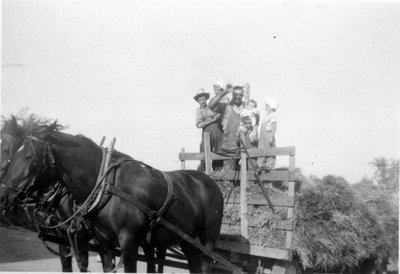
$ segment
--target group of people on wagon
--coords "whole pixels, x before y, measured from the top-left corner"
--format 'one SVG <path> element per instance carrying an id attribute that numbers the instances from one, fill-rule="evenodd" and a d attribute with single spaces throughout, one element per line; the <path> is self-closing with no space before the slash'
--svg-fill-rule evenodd
<path id="1" fill-rule="evenodd" d="M 257 102 L 250 98 L 250 91 L 249 84 L 242 86 L 234 86 L 230 84 L 224 85 L 222 81 L 217 81 L 213 86 L 215 95 L 210 100 L 210 94 L 201 89 L 196 92 L 194 98 L 200 105 L 196 112 L 196 127 L 202 129 L 202 140 L 200 146 L 200 152 L 204 152 L 204 132 L 209 133 L 210 139 L 211 151 L 224 154 L 234 153 L 240 150 L 241 145 L 247 148 L 257 148 L 267 149 L 276 146 L 275 137 L 277 122 L 276 112 L 278 108 L 279 104 L 278 100 L 268 97 L 265 100 L 263 107 L 265 112 L 262 119 L 260 119 L 260 112 L 257 108 Z M 255 166 L 258 173 L 275 168 L 275 157 L 259 157 L 256 161 L 252 159 L 253 163 L 248 168 Z M 236 170 L 238 168 L 236 160 L 230 160 L 226 162 L 229 168 Z M 213 161 L 213 169 L 220 169 L 227 166 L 220 161 Z M 202 161 L 197 169 L 204 171 L 205 167 L 204 161 Z"/>

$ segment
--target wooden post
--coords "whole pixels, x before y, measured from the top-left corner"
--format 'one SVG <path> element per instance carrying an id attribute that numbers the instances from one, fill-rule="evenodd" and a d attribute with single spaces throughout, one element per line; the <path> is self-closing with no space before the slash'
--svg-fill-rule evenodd
<path id="1" fill-rule="evenodd" d="M 288 184 L 288 196 L 290 197 L 294 197 L 295 195 L 295 182 L 293 181 L 289 181 Z M 289 170 L 292 176 L 293 173 L 294 175 L 295 169 L 295 157 L 294 155 L 290 155 L 289 162 Z M 286 248 L 291 248 L 292 246 L 292 231 L 287 231 L 286 234 Z M 288 219 L 292 219 L 293 217 L 293 212 L 294 208 L 292 207 L 288 207 L 287 218 Z M 293 219 L 292 222 L 293 224 Z"/>
<path id="2" fill-rule="evenodd" d="M 181 169 L 184 170 L 186 169 L 185 160 L 181 160 Z M 183 153 L 185 153 L 185 148 L 182 148 L 181 151 Z"/>
<path id="3" fill-rule="evenodd" d="M 242 150 L 241 154 L 240 179 L 240 208 L 241 230 L 241 234 L 243 237 L 248 238 L 249 237 L 248 232 L 247 205 L 246 196 L 247 198 L 246 188 L 247 190 L 247 158 L 246 153 Z M 240 138 L 243 138 L 243 135 L 241 134 Z"/>
<path id="4" fill-rule="evenodd" d="M 207 175 L 211 174 L 212 170 L 212 164 L 211 153 L 210 134 L 206 132 L 205 132 L 203 136 L 204 144 L 204 154 L 205 168 L 205 172 Z"/>

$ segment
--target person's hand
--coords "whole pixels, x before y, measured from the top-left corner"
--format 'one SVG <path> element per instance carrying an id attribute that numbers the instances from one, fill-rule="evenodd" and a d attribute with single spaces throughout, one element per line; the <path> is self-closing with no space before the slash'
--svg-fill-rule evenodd
<path id="1" fill-rule="evenodd" d="M 274 145 L 273 144 L 273 137 L 269 137 L 269 140 L 268 141 L 270 146 Z"/>
<path id="2" fill-rule="evenodd" d="M 233 85 L 231 84 L 227 84 L 225 90 L 228 92 L 226 93 L 231 93 L 233 90 Z"/>
<path id="3" fill-rule="evenodd" d="M 219 119 L 220 115 L 220 113 L 216 113 L 213 118 L 214 121 L 217 121 Z"/>
<path id="4" fill-rule="evenodd" d="M 246 133 L 247 129 L 242 125 L 240 125 L 238 129 L 240 133 L 241 132 L 242 133 Z"/>

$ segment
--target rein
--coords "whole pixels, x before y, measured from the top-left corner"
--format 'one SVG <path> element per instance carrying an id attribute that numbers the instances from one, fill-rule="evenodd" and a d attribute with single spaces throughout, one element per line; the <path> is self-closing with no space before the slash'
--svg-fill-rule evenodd
<path id="1" fill-rule="evenodd" d="M 82 217 L 87 214 L 90 207 L 91 207 L 92 203 L 96 197 L 96 191 L 112 170 L 117 168 L 124 163 L 128 162 L 129 161 L 133 161 L 133 159 L 126 159 L 122 161 L 115 163 L 108 168 L 100 178 L 97 182 L 95 186 L 84 202 L 82 204 L 69 218 L 58 224 L 53 226 L 44 226 L 44 228 L 51 229 L 57 228 L 62 226 L 68 223 L 73 220 L 76 216 Z"/>

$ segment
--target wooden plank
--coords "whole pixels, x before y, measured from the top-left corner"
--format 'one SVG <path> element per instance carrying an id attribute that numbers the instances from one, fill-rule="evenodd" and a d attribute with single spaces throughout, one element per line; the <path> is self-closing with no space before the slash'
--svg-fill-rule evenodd
<path id="1" fill-rule="evenodd" d="M 263 149 L 253 148 L 248 150 L 250 157 L 276 156 L 286 156 L 294 156 L 295 154 L 295 147 L 281 147 L 277 148 L 271 148 L 267 150 Z M 186 152 L 184 153 L 179 153 L 179 160 L 203 160 L 204 158 L 204 153 L 198 152 Z M 211 152 L 211 159 L 214 160 L 226 160 L 230 159 L 235 156 L 235 153 L 230 154 L 225 156 L 225 155 L 218 154 Z"/>
<path id="2" fill-rule="evenodd" d="M 185 160 L 181 160 L 181 169 L 184 170 L 186 169 Z M 182 154 L 186 153 L 185 152 L 185 148 L 182 148 L 181 151 Z"/>
<path id="3" fill-rule="evenodd" d="M 248 149 L 249 154 L 251 158 L 255 157 L 274 156 L 294 156 L 295 154 L 295 147 L 277 147 L 275 148 L 264 149 L 254 148 Z"/>
<path id="4" fill-rule="evenodd" d="M 205 168 L 205 172 L 207 175 L 211 174 L 212 170 L 212 166 L 211 151 L 210 134 L 206 132 L 203 134 L 204 146 L 204 152 Z"/>
<path id="5" fill-rule="evenodd" d="M 294 197 L 295 195 L 295 182 L 291 181 L 289 181 L 288 184 L 288 196 L 290 197 Z M 291 231 L 287 231 L 289 232 L 286 232 L 286 246 L 287 248 L 291 248 L 292 246 L 292 238 L 293 236 Z M 295 171 L 295 156 L 290 156 L 289 161 L 289 170 L 294 173 Z M 293 212 L 294 208 L 288 208 L 287 217 L 288 219 L 292 219 L 293 217 Z"/>
<path id="6" fill-rule="evenodd" d="M 271 226 L 271 229 L 281 230 L 288 231 L 293 231 L 293 225 L 291 220 L 282 220 Z M 249 217 L 248 220 L 248 227 L 256 227 L 258 226 L 260 222 L 259 219 L 253 217 Z M 230 225 L 233 226 L 237 225 L 238 226 L 237 222 L 233 222 L 229 220 L 225 217 L 223 217 L 222 223 L 226 225 Z"/>
<path id="7" fill-rule="evenodd" d="M 294 203 L 295 203 L 294 197 L 286 197 L 288 196 L 280 197 L 274 197 L 273 195 L 269 195 L 272 197 L 270 197 L 271 201 L 274 206 L 289 207 L 294 207 Z M 247 203 L 248 205 L 252 205 L 267 206 L 268 204 L 264 196 L 262 195 L 252 195 L 248 194 L 247 197 Z M 232 204 L 239 204 L 241 199 L 237 196 L 239 195 L 230 194 L 232 195 L 228 198 L 230 199 L 225 199 L 225 203 Z"/>
<path id="8" fill-rule="evenodd" d="M 259 178 L 263 181 L 294 181 L 295 179 L 295 173 L 288 170 L 273 170 L 267 173 L 263 173 Z M 214 171 L 211 175 L 211 177 L 215 180 L 227 180 L 225 181 L 234 180 L 238 180 L 239 177 L 240 179 L 240 171 L 229 170 L 227 171 Z M 255 181 L 256 179 L 254 175 L 254 171 L 247 171 L 247 180 L 250 181 Z"/>
<path id="9" fill-rule="evenodd" d="M 227 241 L 216 241 L 216 249 L 235 252 L 243 254 L 251 255 L 268 258 L 291 261 L 292 259 L 293 252 L 291 249 L 287 249 L 271 247 L 258 246 L 242 243 Z"/>
<path id="10" fill-rule="evenodd" d="M 240 205 L 241 227 L 241 235 L 246 238 L 250 237 L 249 236 L 248 231 L 247 208 L 247 200 L 246 202 L 247 194 L 246 190 L 247 188 L 247 159 L 246 155 L 243 151 L 241 154 L 241 164 L 240 171 L 241 169 L 240 192 Z M 240 137 L 241 138 L 243 138 L 242 133 Z"/>
<path id="11" fill-rule="evenodd" d="M 240 159 L 240 154 L 236 153 L 232 153 L 224 155 L 222 154 L 217 154 L 212 152 L 211 154 L 211 158 L 214 160 L 228 160 L 233 158 L 234 157 Z"/>
<path id="12" fill-rule="evenodd" d="M 179 158 L 179 160 L 203 160 L 204 158 L 204 153 L 202 152 L 195 152 L 197 153 L 191 152 L 186 152 L 184 153 L 182 152 L 178 154 Z"/>
<path id="13" fill-rule="evenodd" d="M 250 158 L 262 157 L 271 156 L 288 156 L 295 155 L 295 147 L 279 147 L 277 148 L 264 149 L 254 148 L 249 148 L 248 151 Z M 220 154 L 212 153 L 212 159 L 215 160 L 223 160 L 230 159 L 237 154 L 233 153 L 232 153 L 228 155 L 224 155 Z"/>

